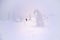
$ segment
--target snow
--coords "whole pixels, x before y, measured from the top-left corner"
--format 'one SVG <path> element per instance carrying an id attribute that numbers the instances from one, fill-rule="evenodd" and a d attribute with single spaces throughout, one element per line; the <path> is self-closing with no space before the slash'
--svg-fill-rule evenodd
<path id="1" fill-rule="evenodd" d="M 23 20 L 22 22 L 19 22 L 7 21 L 2 22 L 1 20 L 0 25 L 0 34 L 2 35 L 1 38 L 3 40 L 47 40 L 48 38 L 48 28 L 46 27 L 38 27 L 36 26 L 36 22 L 35 18 L 32 18 L 32 20 L 28 20 L 28 21 Z"/>
<path id="2" fill-rule="evenodd" d="M 60 40 L 60 1 L 58 0 L 0 0 L 0 40 Z M 39 9 L 39 10 L 44 16 L 45 14 L 44 19 L 43 23 L 44 21 L 44 26 L 43 27 L 39 26 L 41 27 L 35 26 L 37 25 L 35 21 L 36 21 L 34 17 L 34 19 L 32 18 L 34 20 L 26 21 L 28 22 L 24 21 L 26 20 L 22 21 L 25 17 L 26 18 L 27 15 L 32 13 L 36 8 Z M 48 19 L 48 23 L 49 22 L 48 24 L 46 20 Z M 47 18 L 47 19 L 45 18 L 46 16 Z M 7 20 L 9 21 L 6 21 Z"/>

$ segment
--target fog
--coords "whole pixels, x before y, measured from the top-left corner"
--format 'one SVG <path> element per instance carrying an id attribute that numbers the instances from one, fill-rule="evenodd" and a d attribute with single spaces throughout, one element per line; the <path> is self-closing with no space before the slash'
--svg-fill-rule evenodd
<path id="1" fill-rule="evenodd" d="M 60 15 L 59 17 L 60 13 L 60 1 L 58 0 L 0 0 L 0 40 L 60 40 L 60 28 L 59 30 L 60 26 L 59 23 L 60 25 Z"/>

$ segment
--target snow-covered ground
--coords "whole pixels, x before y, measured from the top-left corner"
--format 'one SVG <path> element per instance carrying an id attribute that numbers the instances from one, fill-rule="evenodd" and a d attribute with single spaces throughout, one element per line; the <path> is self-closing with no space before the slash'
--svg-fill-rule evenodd
<path id="1" fill-rule="evenodd" d="M 1 40 L 48 40 L 48 28 L 46 27 L 38 27 L 36 26 L 36 22 L 35 18 L 32 18 L 32 20 L 26 21 L 25 20 L 21 22 L 6 21 L 2 22 L 1 20 L 0 24 L 0 30 Z"/>
<path id="2" fill-rule="evenodd" d="M 60 1 L 58 0 L 0 0 L 0 40 L 60 40 Z M 27 21 L 22 21 L 23 19 L 27 17 L 27 14 L 29 17 L 29 13 L 30 14 L 36 9 L 38 9 L 41 14 L 46 15 L 42 18 L 44 18 L 44 25 L 45 23 L 44 27 L 39 26 L 41 27 L 36 26 L 36 22 L 34 22 L 37 20 L 32 19 L 34 20 L 33 22 L 32 20 L 25 22 Z M 48 23 L 45 21 L 48 20 Z M 48 19 L 45 18 L 46 16 L 47 18 Z M 48 26 L 45 25 L 49 24 L 48 25 Z M 8 20 L 10 21 L 5 21 Z M 38 17 L 37 21 L 38 19 L 39 19 Z"/>

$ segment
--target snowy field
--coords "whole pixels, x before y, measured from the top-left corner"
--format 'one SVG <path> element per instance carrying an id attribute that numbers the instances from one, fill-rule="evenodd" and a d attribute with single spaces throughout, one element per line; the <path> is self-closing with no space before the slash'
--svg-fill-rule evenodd
<path id="1" fill-rule="evenodd" d="M 23 22 L 19 22 L 7 21 L 2 22 L 1 20 L 0 25 L 0 30 L 1 40 L 48 40 L 48 28 L 46 27 L 37 27 L 35 22 L 32 20 L 26 22 L 25 19 Z"/>
<path id="2" fill-rule="evenodd" d="M 0 0 L 0 40 L 60 40 L 60 0 Z M 38 14 L 39 15 L 35 15 L 33 14 L 36 9 L 39 11 Z M 27 21 L 24 19 L 28 18 L 26 19 L 30 18 L 30 17 L 32 18 Z M 39 25 L 40 23 L 41 26 L 37 26 L 37 23 Z"/>

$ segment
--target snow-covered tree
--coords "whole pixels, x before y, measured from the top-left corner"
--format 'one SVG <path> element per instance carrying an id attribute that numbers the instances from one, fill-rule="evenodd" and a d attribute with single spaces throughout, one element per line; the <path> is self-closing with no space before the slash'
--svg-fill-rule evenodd
<path id="1" fill-rule="evenodd" d="M 35 11 L 34 9 L 34 14 L 36 18 L 37 27 L 38 26 L 43 26 L 43 22 L 42 15 L 37 8 Z"/>

